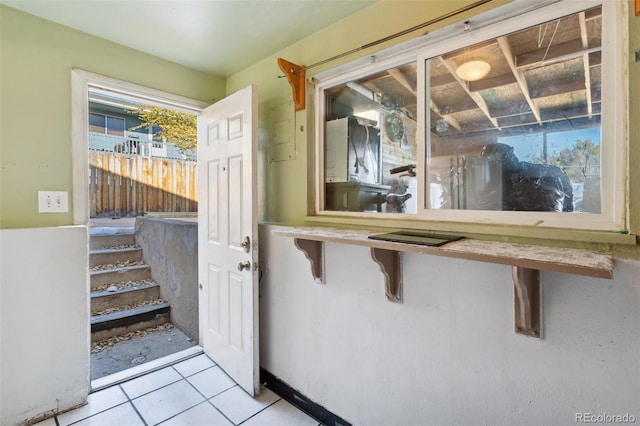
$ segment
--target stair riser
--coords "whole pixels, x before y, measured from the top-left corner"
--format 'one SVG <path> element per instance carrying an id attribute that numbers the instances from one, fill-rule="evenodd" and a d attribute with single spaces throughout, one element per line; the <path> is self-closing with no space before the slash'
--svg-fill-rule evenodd
<path id="1" fill-rule="evenodd" d="M 118 262 L 131 261 L 138 261 L 142 260 L 142 250 L 139 248 L 133 249 L 117 251 L 113 251 L 101 253 L 90 253 L 90 267 L 99 265 L 112 264 L 117 264 Z"/>
<path id="2" fill-rule="evenodd" d="M 147 266 L 138 268 L 118 270 L 91 272 L 91 289 L 94 289 L 102 285 L 107 284 L 118 283 L 124 281 L 137 281 L 151 278 L 150 268 Z"/>
<path id="3" fill-rule="evenodd" d="M 121 326 L 99 331 L 91 333 L 91 342 L 96 342 L 107 338 L 125 334 L 130 332 L 161 325 L 169 322 L 169 313 L 157 314 L 153 319 L 138 322 L 125 326 Z"/>
<path id="4" fill-rule="evenodd" d="M 91 311 L 103 311 L 107 309 L 120 307 L 121 306 L 134 304 L 142 302 L 146 300 L 160 299 L 160 293 L 159 286 L 154 286 L 152 287 L 146 287 L 134 290 L 103 295 L 97 297 L 91 296 Z"/>
<path id="5" fill-rule="evenodd" d="M 135 234 L 117 234 L 115 235 L 91 235 L 90 240 L 90 249 L 92 250 L 112 247 L 124 245 L 135 245 Z"/>

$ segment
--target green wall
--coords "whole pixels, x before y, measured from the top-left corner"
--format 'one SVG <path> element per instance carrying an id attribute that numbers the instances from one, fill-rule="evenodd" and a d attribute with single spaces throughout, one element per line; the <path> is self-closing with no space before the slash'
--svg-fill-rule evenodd
<path id="1" fill-rule="evenodd" d="M 71 204 L 72 200 L 71 111 L 71 69 L 76 68 L 211 103 L 225 96 L 225 79 L 194 70 L 36 17 L 5 6 L 0 7 L 0 228 L 20 228 L 69 225 L 73 223 Z M 38 190 L 53 190 L 70 191 L 70 212 L 65 214 L 38 214 L 37 195 Z"/>
<path id="2" fill-rule="evenodd" d="M 259 90 L 261 123 L 268 119 L 264 112 L 269 104 L 280 99 L 291 99 L 291 89 L 285 78 L 276 78 L 282 74 L 276 63 L 278 56 L 300 65 L 311 64 L 355 48 L 419 24 L 474 2 L 470 1 L 445 2 L 441 1 L 397 2 L 382 1 L 323 30 L 228 78 L 226 92 L 231 93 L 249 84 L 258 84 Z M 265 189 L 261 193 L 267 200 L 263 214 L 263 221 L 293 225 L 318 224 L 319 221 L 307 222 L 307 206 L 313 204 L 314 160 L 313 105 L 312 93 L 307 93 L 307 109 L 296 113 L 296 159 L 289 161 L 267 162 L 265 152 L 261 152 Z M 506 226 L 454 225 L 456 231 L 479 238 L 610 251 L 619 257 L 640 258 L 640 253 L 635 236 L 612 233 L 572 231 Z M 631 12 L 629 16 L 629 83 L 629 154 L 630 162 L 629 179 L 630 233 L 640 233 L 640 168 L 633 165 L 640 157 L 640 64 L 634 61 L 633 52 L 640 47 L 640 17 L 633 15 L 633 0 L 615 0 L 628 2 Z M 307 77 L 358 57 L 372 54 L 376 51 L 419 35 L 413 34 L 393 41 L 308 71 Z M 394 227 L 425 227 L 424 222 L 413 221 L 412 223 L 396 221 L 385 224 Z M 380 222 L 357 219 L 351 225 L 379 226 Z M 509 1 L 493 1 L 491 7 L 503 5 Z M 476 14 L 491 8 L 486 5 L 472 12 Z M 453 21 L 449 21 L 429 27 L 430 31 Z M 343 221 L 330 223 L 334 226 L 345 225 Z M 433 229 L 438 229 L 439 224 L 433 224 Z M 459 16 L 454 19 L 459 22 L 463 17 Z"/>
<path id="3" fill-rule="evenodd" d="M 0 81 L 1 102 L 0 107 L 1 178 L 0 185 L 0 228 L 67 225 L 73 223 L 71 214 L 42 215 L 37 213 L 37 190 L 72 190 L 70 124 L 70 69 L 74 67 L 204 101 L 211 102 L 251 84 L 258 85 L 261 135 L 261 170 L 260 175 L 261 221 L 293 224 L 306 224 L 307 208 L 313 200 L 313 93 L 307 93 L 307 109 L 296 113 L 295 137 L 296 155 L 291 161 L 269 162 L 266 158 L 268 106 L 291 99 L 291 89 L 276 63 L 278 56 L 298 64 L 310 64 L 398 32 L 474 2 L 466 1 L 381 1 L 231 76 L 226 80 L 189 69 L 5 7 L 0 7 L 1 54 Z M 524 228 L 475 226 L 464 228 L 464 232 L 477 237 L 614 251 L 617 256 L 640 258 L 640 251 L 633 237 Z M 634 165 L 640 157 L 640 64 L 635 62 L 633 52 L 640 47 L 640 17 L 633 15 L 633 0 L 618 0 L 629 4 L 629 125 L 629 221 L 631 234 L 640 233 L 640 169 Z M 417 35 L 412 34 L 351 56 L 310 70 L 308 76 L 403 41 Z M 509 0 L 495 0 L 491 4 L 480 7 L 468 16 L 505 4 Z M 430 26 L 431 31 L 454 20 Z M 376 225 L 369 221 L 362 221 L 363 225 Z"/>
<path id="4" fill-rule="evenodd" d="M 336 23 L 328 28 L 300 41 L 236 74 L 227 78 L 227 93 L 232 93 L 250 84 L 258 85 L 260 126 L 266 126 L 268 106 L 292 98 L 291 88 L 285 78 L 278 78 L 282 73 L 277 64 L 278 56 L 299 65 L 312 64 L 421 24 L 442 15 L 469 5 L 475 2 L 470 0 L 433 0 L 429 1 L 381 1 Z M 314 203 L 314 194 L 308 192 L 307 182 L 313 182 L 314 158 L 314 125 L 312 93 L 307 92 L 307 109 L 296 112 L 296 158 L 291 161 L 269 162 L 263 152 L 261 165 L 266 169 L 264 174 L 265 184 L 261 194 L 266 200 L 262 217 L 262 221 L 299 225 L 304 223 L 308 207 Z M 307 78 L 338 65 L 349 62 L 360 56 L 373 54 L 377 51 L 426 33 L 422 30 L 394 40 L 312 69 L 307 71 Z M 429 27 L 429 32 L 451 23 L 509 2 L 509 0 L 493 0 L 491 8 L 486 5 Z"/>

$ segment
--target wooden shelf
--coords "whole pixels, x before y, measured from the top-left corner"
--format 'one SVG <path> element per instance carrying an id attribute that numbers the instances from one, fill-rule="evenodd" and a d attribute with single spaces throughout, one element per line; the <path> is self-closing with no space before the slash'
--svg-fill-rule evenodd
<path id="1" fill-rule="evenodd" d="M 541 328 L 540 271 L 552 271 L 594 277 L 611 279 L 613 275 L 613 258 L 611 254 L 574 249 L 560 248 L 501 242 L 466 239 L 451 242 L 439 247 L 434 247 L 368 239 L 369 235 L 377 234 L 381 231 L 374 231 L 317 227 L 279 227 L 271 232 L 276 235 L 294 238 L 295 244 L 305 255 L 310 262 L 314 279 L 319 282 L 323 282 L 323 251 L 322 242 L 339 243 L 369 247 L 372 258 L 380 267 L 385 280 L 385 292 L 389 301 L 402 303 L 402 286 L 401 253 L 405 252 L 458 258 L 513 266 L 514 298 L 515 331 L 521 334 L 541 338 Z"/>

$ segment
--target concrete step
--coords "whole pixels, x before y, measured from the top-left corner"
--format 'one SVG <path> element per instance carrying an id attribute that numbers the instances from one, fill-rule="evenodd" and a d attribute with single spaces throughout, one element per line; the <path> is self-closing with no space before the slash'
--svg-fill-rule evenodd
<path id="1" fill-rule="evenodd" d="M 92 290 L 105 284 L 119 283 L 125 281 L 134 281 L 147 280 L 151 279 L 151 273 L 149 265 L 143 264 L 138 265 L 128 266 L 102 270 L 96 270 L 90 271 L 90 281 Z"/>
<path id="2" fill-rule="evenodd" d="M 154 282 L 149 282 L 129 287 L 120 288 L 114 291 L 91 291 L 91 312 L 104 311 L 108 309 L 114 309 L 123 306 L 136 304 L 148 300 L 160 299 L 160 288 L 158 284 Z"/>
<path id="3" fill-rule="evenodd" d="M 139 247 L 125 247 L 127 248 L 110 249 L 112 248 L 104 249 L 96 249 L 90 251 L 90 262 L 89 266 L 92 267 L 99 265 L 110 264 L 127 261 L 138 261 L 142 260 L 142 249 Z"/>
<path id="4" fill-rule="evenodd" d="M 122 246 L 131 246 L 135 245 L 135 233 L 122 233 L 120 234 L 106 234 L 90 235 L 90 250 L 93 250 L 107 248 Z"/>
<path id="5" fill-rule="evenodd" d="M 144 305 L 133 308 L 95 316 L 91 317 L 91 341 L 96 342 L 111 337 L 128 333 L 134 331 L 156 326 L 169 322 L 170 310 L 170 304 L 164 301 L 163 303 L 154 305 Z"/>

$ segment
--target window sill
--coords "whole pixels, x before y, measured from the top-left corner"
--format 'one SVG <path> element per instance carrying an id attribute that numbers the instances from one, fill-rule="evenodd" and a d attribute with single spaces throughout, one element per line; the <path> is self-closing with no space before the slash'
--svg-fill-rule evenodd
<path id="1" fill-rule="evenodd" d="M 404 216 L 396 218 L 375 218 L 362 215 L 337 215 L 323 214 L 315 216 L 311 215 L 305 217 L 306 222 L 319 226 L 343 226 L 387 228 L 394 228 L 422 230 L 427 229 L 439 232 L 448 232 L 463 235 L 481 237 L 485 239 L 502 239 L 506 238 L 542 240 L 585 243 L 606 244 L 637 245 L 636 234 L 608 231 L 594 231 L 558 228 L 514 226 L 506 226 L 491 224 L 427 221 L 417 218 L 408 218 Z"/>
<path id="2" fill-rule="evenodd" d="M 369 247 L 373 259 L 380 267 L 385 279 L 386 295 L 389 301 L 402 303 L 402 278 L 400 253 L 415 253 L 464 259 L 512 266 L 514 286 L 515 320 L 515 331 L 521 334 L 541 338 L 541 322 L 540 271 L 550 271 L 609 279 L 613 277 L 613 256 L 609 253 L 603 253 L 584 250 L 538 246 L 523 244 L 465 239 L 451 242 L 439 247 L 374 240 L 367 238 L 379 231 L 314 227 L 277 227 L 271 232 L 275 235 L 294 238 L 294 243 L 305 255 L 310 262 L 313 276 L 317 282 L 322 283 L 324 279 L 323 242 L 338 243 Z"/>

